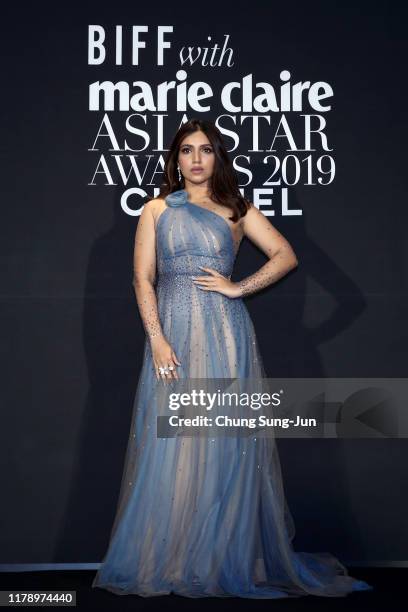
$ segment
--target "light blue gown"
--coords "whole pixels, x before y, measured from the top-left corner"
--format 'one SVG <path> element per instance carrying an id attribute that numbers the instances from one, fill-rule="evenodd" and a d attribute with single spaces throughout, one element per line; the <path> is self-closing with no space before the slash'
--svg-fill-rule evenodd
<path id="1" fill-rule="evenodd" d="M 291 544 L 296 530 L 284 496 L 279 458 L 274 438 L 240 437 L 188 437 L 158 438 L 156 431 L 157 406 L 155 401 L 158 384 L 153 365 L 150 344 L 146 338 L 143 364 L 136 393 L 130 433 L 117 510 L 106 554 L 92 584 L 118 594 L 137 594 L 145 597 L 173 593 L 189 597 L 224 597 L 269 598 L 294 597 L 309 594 L 331 597 L 373 588 L 365 582 L 349 576 L 346 568 L 331 554 L 294 552 Z M 244 302 L 240 297 L 232 299 L 214 291 L 205 291 L 193 284 L 191 275 L 205 275 L 198 265 L 214 268 L 227 277 L 231 275 L 236 254 L 230 226 L 220 215 L 189 202 L 186 190 L 179 190 L 166 197 L 167 207 L 161 214 L 157 223 L 157 278 L 156 291 L 160 321 L 164 332 L 182 365 L 177 368 L 179 378 L 261 378 L 265 375 L 253 325 Z"/>

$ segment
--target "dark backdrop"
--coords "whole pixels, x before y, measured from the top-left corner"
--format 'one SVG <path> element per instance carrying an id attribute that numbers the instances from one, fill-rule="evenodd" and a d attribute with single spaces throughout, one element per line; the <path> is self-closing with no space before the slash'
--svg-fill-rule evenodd
<path id="1" fill-rule="evenodd" d="M 306 105 L 302 111 L 284 112 L 295 138 L 302 149 L 304 114 L 318 114 L 325 118 L 329 153 L 314 139 L 314 163 L 321 154 L 331 154 L 337 171 L 331 185 L 319 186 L 317 171 L 308 186 L 303 161 L 301 180 L 287 188 L 289 207 L 301 210 L 302 215 L 282 215 L 281 187 L 274 188 L 270 219 L 292 243 L 300 263 L 296 271 L 272 287 L 247 299 L 269 376 L 400 377 L 407 376 L 406 137 L 406 12 L 400 3 L 355 1 L 351 6 L 319 2 L 280 2 L 210 3 L 115 3 L 101 2 L 51 6 L 18 3 L 3 19 L 3 131 L 0 318 L 1 332 L 1 563 L 99 562 L 105 550 L 115 509 L 145 337 L 132 288 L 133 241 L 138 217 L 124 212 L 120 201 L 127 187 L 142 190 L 127 202 L 136 211 L 161 183 L 161 174 L 153 171 L 162 151 L 157 143 L 157 116 L 163 116 L 163 146 L 165 150 L 184 116 L 172 103 L 166 112 L 142 112 L 134 124 L 150 133 L 152 144 L 136 153 L 142 173 L 149 155 L 153 161 L 139 182 L 134 173 L 125 187 L 116 166 L 114 186 L 95 171 L 102 152 L 115 168 L 106 137 L 93 146 L 105 111 L 88 110 L 88 86 L 98 80 L 159 82 L 174 79 L 180 63 L 177 52 L 182 45 L 206 45 L 208 35 L 221 45 L 227 33 L 235 64 L 231 67 L 185 67 L 189 82 L 206 81 L 218 93 L 224 84 L 249 74 L 278 88 L 280 71 L 289 70 L 293 81 L 325 81 L 332 86 L 331 111 L 319 113 Z M 406 440 L 279 440 L 287 498 L 297 526 L 297 550 L 329 550 L 350 562 L 407 559 L 406 525 Z M 186 117 L 200 116 L 214 121 L 222 115 L 234 116 L 223 124 L 239 134 L 239 147 L 230 154 L 248 156 L 239 162 L 254 173 L 249 186 L 247 174 L 239 173 L 240 184 L 250 199 L 272 172 L 263 162 L 282 113 L 268 112 L 259 125 L 260 153 L 252 153 L 251 116 L 259 113 L 226 112 L 214 95 L 209 113 L 186 110 Z M 109 59 L 101 66 L 87 65 L 88 25 L 101 24 L 109 33 Z M 243 278 L 265 262 L 263 254 L 245 240 L 237 259 L 234 278 Z M 125 131 L 126 118 L 136 111 L 107 111 L 119 142 L 142 149 L 143 140 Z M 130 66 L 129 26 L 149 25 L 146 50 L 140 50 L 140 66 Z M 165 66 L 157 66 L 155 40 L 157 25 L 173 25 L 172 49 L 165 52 Z M 113 26 L 123 24 L 127 39 L 123 66 L 115 66 L 112 53 Z M 290 152 L 288 142 L 278 137 L 273 148 L 280 159 Z M 120 153 L 127 172 L 131 169 L 123 149 Z M 296 153 L 299 161 L 310 153 Z"/>

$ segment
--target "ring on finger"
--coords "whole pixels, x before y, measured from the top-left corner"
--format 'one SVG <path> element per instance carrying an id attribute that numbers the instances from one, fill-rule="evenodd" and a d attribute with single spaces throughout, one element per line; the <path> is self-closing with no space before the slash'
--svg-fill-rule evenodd
<path id="1" fill-rule="evenodd" d="M 174 370 L 174 366 L 173 365 L 169 365 L 164 367 L 159 367 L 158 370 L 160 374 L 164 374 L 168 375 L 170 372 L 170 371 Z"/>

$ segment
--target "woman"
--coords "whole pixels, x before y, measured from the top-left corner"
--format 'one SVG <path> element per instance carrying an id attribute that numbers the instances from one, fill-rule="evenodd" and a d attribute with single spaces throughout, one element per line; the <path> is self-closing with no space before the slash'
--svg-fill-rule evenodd
<path id="1" fill-rule="evenodd" d="M 161 196 L 145 204 L 136 230 L 134 258 L 134 285 L 138 305 L 147 335 L 143 365 L 137 390 L 118 507 L 107 552 L 92 585 L 120 594 L 133 593 L 146 596 L 174 593 L 190 597 L 227 596 L 270 598 L 306 595 L 342 596 L 352 591 L 372 589 L 367 583 L 352 578 L 336 558 L 327 553 L 294 553 L 291 544 L 295 528 L 283 492 L 280 464 L 274 439 L 253 436 L 196 437 L 159 437 L 156 430 L 161 388 L 185 379 L 266 378 L 253 326 L 242 298 L 273 283 L 297 266 L 297 259 L 289 243 L 255 206 L 241 196 L 233 169 L 218 129 L 208 121 L 192 120 L 182 126 L 173 140 L 166 162 Z M 255 273 L 236 283 L 230 280 L 236 253 L 245 235 L 265 253 L 269 260 Z"/>

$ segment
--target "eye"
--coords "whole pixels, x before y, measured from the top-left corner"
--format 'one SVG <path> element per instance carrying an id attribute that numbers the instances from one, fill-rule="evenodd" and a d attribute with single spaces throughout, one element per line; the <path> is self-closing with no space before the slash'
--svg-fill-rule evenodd
<path id="1" fill-rule="evenodd" d="M 184 146 L 186 147 L 181 147 L 180 151 L 185 154 L 190 153 L 191 151 L 190 147 Z M 202 150 L 209 154 L 213 152 L 212 147 L 206 146 L 208 147 L 204 147 Z"/>

